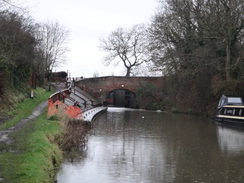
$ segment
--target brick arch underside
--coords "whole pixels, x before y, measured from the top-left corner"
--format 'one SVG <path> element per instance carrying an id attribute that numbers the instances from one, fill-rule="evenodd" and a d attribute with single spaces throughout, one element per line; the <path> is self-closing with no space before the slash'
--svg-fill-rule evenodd
<path id="1" fill-rule="evenodd" d="M 106 96 L 106 105 L 111 106 L 118 107 L 135 108 L 137 107 L 136 98 L 136 94 L 133 92 L 129 90 L 125 89 L 116 89 L 108 92 Z"/>

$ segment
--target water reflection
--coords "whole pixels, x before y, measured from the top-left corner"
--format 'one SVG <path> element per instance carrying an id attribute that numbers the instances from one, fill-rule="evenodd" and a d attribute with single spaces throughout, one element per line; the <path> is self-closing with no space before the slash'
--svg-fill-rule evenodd
<path id="1" fill-rule="evenodd" d="M 110 108 L 108 112 L 97 119 L 93 124 L 93 128 L 90 133 L 86 151 L 84 157 L 75 162 L 71 162 L 67 160 L 63 163 L 61 172 L 58 176 L 58 183 L 85 182 L 85 183 L 98 182 L 112 183 L 113 182 L 128 183 L 148 182 L 163 183 L 195 183 L 199 182 L 206 183 L 216 183 L 221 182 L 225 183 L 236 182 L 244 182 L 244 166 L 241 160 L 244 158 L 243 145 L 243 132 L 216 127 L 214 123 L 206 118 L 199 116 L 193 116 L 176 114 L 130 110 L 126 109 Z M 228 155 L 222 152 L 228 149 Z M 231 138 L 226 136 L 232 134 Z M 237 138 L 238 136 L 239 140 L 232 140 Z M 234 148 L 232 148 L 234 142 Z"/>
<path id="2" fill-rule="evenodd" d="M 222 126 L 218 126 L 217 130 L 218 132 L 218 140 L 220 148 L 223 153 L 226 153 L 233 156 L 234 155 L 238 155 L 243 153 L 244 151 L 244 131 L 240 129 L 233 128 Z"/>

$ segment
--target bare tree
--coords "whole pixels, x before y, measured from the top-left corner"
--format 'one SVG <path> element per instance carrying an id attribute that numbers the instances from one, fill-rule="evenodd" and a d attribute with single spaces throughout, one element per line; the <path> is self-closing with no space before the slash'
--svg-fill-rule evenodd
<path id="1" fill-rule="evenodd" d="M 16 7 L 18 6 L 16 5 L 15 4 L 15 3 L 10 0 L 0 0 L 0 8 L 2 9 L 3 8 Z"/>
<path id="2" fill-rule="evenodd" d="M 233 78 L 233 74 L 243 59 L 240 54 L 243 47 L 244 13 L 244 5 L 243 0 L 210 0 L 206 1 L 200 0 L 167 0 L 164 4 L 162 1 L 162 10 L 155 16 L 150 29 L 151 36 L 150 47 L 151 58 L 153 61 L 156 69 L 160 68 L 167 71 L 169 73 L 176 73 L 183 72 L 187 74 L 195 74 L 204 69 L 214 68 L 225 75 L 225 79 L 229 80 Z"/>
<path id="3" fill-rule="evenodd" d="M 99 77 L 99 71 L 98 73 L 97 71 L 93 73 L 93 77 Z"/>
<path id="4" fill-rule="evenodd" d="M 226 80 L 231 80 L 233 77 L 233 71 L 234 71 L 237 64 L 240 60 L 244 61 L 244 60 L 243 56 L 242 58 L 240 52 L 243 48 L 243 44 L 242 40 L 244 35 L 243 33 L 244 29 L 244 4 L 243 0 L 234 0 L 236 1 L 228 0 L 221 0 L 219 1 L 213 2 L 211 7 L 212 9 L 212 13 L 209 17 L 214 15 L 216 21 L 214 21 L 216 27 L 212 26 L 215 28 L 217 35 L 222 44 L 225 49 L 225 66 L 224 68 Z M 242 48 L 238 46 L 241 46 L 242 43 Z"/>
<path id="5" fill-rule="evenodd" d="M 61 65 L 65 63 L 66 63 L 67 59 L 66 54 L 68 51 L 67 41 L 68 35 L 68 31 L 57 22 L 53 23 L 49 22 L 42 25 L 41 24 L 37 33 L 37 39 L 39 43 L 37 47 L 37 52 L 39 55 L 38 59 L 39 58 L 43 59 L 42 61 L 45 68 L 45 73 L 50 73 L 53 69 L 53 68 Z"/>
<path id="6" fill-rule="evenodd" d="M 159 12 L 154 18 L 152 22 L 148 32 L 149 44 L 148 49 L 151 62 L 151 70 L 154 71 L 158 71 L 163 73 L 163 75 L 174 74 L 178 71 L 180 66 L 179 57 L 176 46 L 174 44 L 172 40 L 173 40 L 177 39 L 171 35 L 171 31 L 173 35 L 177 35 L 177 34 L 172 32 L 172 30 L 174 30 L 174 32 L 178 32 L 180 28 L 179 26 L 175 26 L 175 24 L 172 17 L 163 12 Z"/>
<path id="7" fill-rule="evenodd" d="M 107 38 L 101 38 L 100 40 L 100 44 L 99 46 L 101 50 L 106 52 L 108 53 L 106 57 L 104 59 L 104 64 L 108 66 L 112 63 L 116 64 L 117 65 L 122 62 L 124 66 L 126 69 L 126 76 L 130 76 L 132 72 L 132 69 L 139 66 L 146 61 L 146 57 L 145 52 L 146 52 L 145 43 L 145 37 L 144 26 L 140 25 L 136 25 L 131 28 L 132 29 L 127 29 L 119 28 L 111 33 Z"/>
<path id="8" fill-rule="evenodd" d="M 4 10 L 9 10 L 17 12 L 21 11 L 19 12 L 23 13 L 27 13 L 29 8 L 25 6 L 24 7 L 24 2 L 21 2 L 23 3 L 16 1 L 18 0 L 12 1 L 14 0 L 0 0 L 0 10 L 6 11 Z"/>

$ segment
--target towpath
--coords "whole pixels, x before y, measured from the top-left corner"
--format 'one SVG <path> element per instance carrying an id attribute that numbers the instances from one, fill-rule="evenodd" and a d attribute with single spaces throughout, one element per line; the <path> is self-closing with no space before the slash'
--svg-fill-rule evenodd
<path id="1" fill-rule="evenodd" d="M 9 137 L 8 135 L 9 133 L 15 131 L 13 130 L 17 130 L 23 127 L 27 122 L 32 120 L 34 119 L 42 113 L 46 107 L 47 107 L 48 103 L 47 101 L 40 103 L 33 111 L 31 115 L 23 119 L 18 123 L 14 126 L 9 128 L 6 130 L 0 131 L 0 143 L 4 143 L 3 142 L 7 144 L 10 144 L 12 141 Z"/>
<path id="2" fill-rule="evenodd" d="M 13 141 L 14 140 L 9 137 L 9 133 L 10 133 L 21 128 L 25 126 L 25 124 L 31 121 L 40 115 L 48 105 L 48 101 L 47 101 L 40 103 L 33 111 L 31 115 L 23 119 L 18 123 L 16 125 L 5 130 L 0 131 L 0 144 L 3 143 L 8 145 L 12 143 Z M 102 107 L 91 108 L 93 109 L 88 110 L 83 113 L 84 119 L 85 121 L 90 122 L 100 113 L 106 110 L 108 108 L 100 106 Z M 65 89 L 66 85 L 62 83 L 60 84 L 52 84 L 56 91 L 59 91 Z"/>
<path id="3" fill-rule="evenodd" d="M 9 133 L 10 133 L 23 127 L 28 122 L 34 119 L 40 115 L 48 105 L 48 101 L 43 101 L 45 102 L 40 103 L 33 111 L 31 115 L 23 119 L 16 124 L 16 125 L 5 130 L 0 131 L 0 144 L 3 143 L 10 145 L 13 141 L 10 137 L 9 139 Z M 65 88 L 65 84 L 61 83 L 62 84 L 52 84 L 52 85 L 55 89 L 57 91 L 61 90 Z"/>

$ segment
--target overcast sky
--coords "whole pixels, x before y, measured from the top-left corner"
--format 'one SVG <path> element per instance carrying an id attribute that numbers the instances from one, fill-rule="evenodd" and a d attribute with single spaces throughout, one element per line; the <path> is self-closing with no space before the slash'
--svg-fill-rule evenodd
<path id="1" fill-rule="evenodd" d="M 24 0 L 32 7 L 30 13 L 37 22 L 57 21 L 70 32 L 69 45 L 70 52 L 68 54 L 69 63 L 63 67 L 55 70 L 57 71 L 62 70 L 71 72 L 71 77 L 78 77 L 82 76 L 87 77 L 93 77 L 94 73 L 98 73 L 101 76 L 116 75 L 121 76 L 126 74 L 123 66 L 119 68 L 114 66 L 106 67 L 102 65 L 102 60 L 105 53 L 100 51 L 98 47 L 99 43 L 99 37 L 107 37 L 111 32 L 119 27 L 123 27 L 125 28 L 130 27 L 136 24 L 145 23 L 149 23 L 158 5 L 157 0 L 57 0 Z"/>

